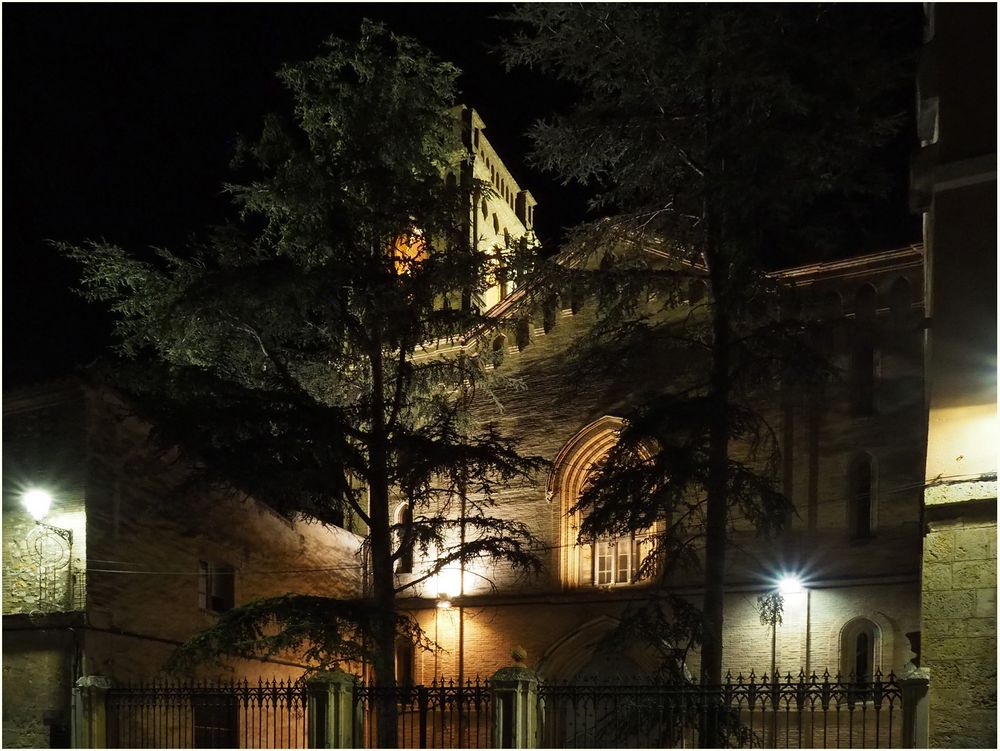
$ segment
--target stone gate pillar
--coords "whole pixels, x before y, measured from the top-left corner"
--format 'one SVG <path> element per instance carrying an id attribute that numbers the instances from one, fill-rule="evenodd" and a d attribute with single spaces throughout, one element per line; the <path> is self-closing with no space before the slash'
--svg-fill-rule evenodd
<path id="1" fill-rule="evenodd" d="M 537 748 L 539 735 L 538 706 L 538 691 L 539 679 L 537 673 L 525 665 L 526 652 L 522 646 L 512 649 L 513 665 L 498 670 L 490 679 L 491 699 L 491 747 L 496 748 Z"/>
<path id="2" fill-rule="evenodd" d="M 310 748 L 333 748 L 337 749 L 354 748 L 354 693 L 355 677 L 341 670 L 337 669 L 332 671 L 324 671 L 316 673 L 307 681 L 308 695 L 308 736 Z"/>
<path id="3" fill-rule="evenodd" d="M 925 668 L 916 668 L 900 678 L 900 684 L 903 716 L 902 737 L 902 748 L 929 748 L 929 700 L 928 696 L 929 678 L 929 670 Z"/>
<path id="4" fill-rule="evenodd" d="M 106 709 L 106 693 L 111 687 L 111 679 L 98 675 L 81 676 L 76 682 L 73 691 L 72 738 L 74 748 L 108 748 Z"/>

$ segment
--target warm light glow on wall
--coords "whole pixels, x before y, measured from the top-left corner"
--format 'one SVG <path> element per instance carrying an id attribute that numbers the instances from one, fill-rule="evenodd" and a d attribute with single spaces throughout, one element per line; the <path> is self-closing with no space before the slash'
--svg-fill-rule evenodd
<path id="1" fill-rule="evenodd" d="M 438 596 L 444 599 L 451 599 L 457 597 L 462 593 L 461 580 L 461 572 L 459 568 L 453 567 L 448 567 L 441 570 L 437 575 L 436 587 Z"/>
<path id="2" fill-rule="evenodd" d="M 997 410 L 996 403 L 946 408 L 932 408 L 929 415 L 926 477 L 929 482 L 954 480 L 997 472 L 997 448 L 1000 437 L 997 422 Z M 950 501 L 952 494 L 947 485 L 941 485 L 925 499 L 929 503 Z"/>
<path id="3" fill-rule="evenodd" d="M 405 235 L 400 235 L 394 242 L 392 253 L 397 274 L 402 275 L 409 273 L 413 264 L 424 260 L 428 257 L 426 243 L 422 235 L 417 232 Z"/>

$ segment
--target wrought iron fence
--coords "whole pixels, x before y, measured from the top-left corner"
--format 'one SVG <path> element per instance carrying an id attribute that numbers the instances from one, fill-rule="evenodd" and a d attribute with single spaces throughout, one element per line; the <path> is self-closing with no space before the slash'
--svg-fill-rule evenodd
<path id="1" fill-rule="evenodd" d="M 894 675 L 876 675 L 860 679 L 800 674 L 757 678 L 752 671 L 748 678 L 728 676 L 724 685 L 706 688 L 693 684 L 542 684 L 539 691 L 540 746 L 560 748 L 587 747 L 660 747 L 665 748 L 698 747 L 699 736 L 709 722 L 715 725 L 720 746 L 734 748 L 890 748 L 901 743 L 901 691 Z"/>
<path id="2" fill-rule="evenodd" d="M 361 747 L 372 748 L 378 747 L 379 702 L 388 702 L 394 710 L 397 726 L 397 748 L 487 748 L 491 747 L 489 729 L 490 699 L 489 682 L 478 677 L 462 682 L 435 680 L 429 685 L 404 686 L 389 688 L 379 688 L 359 682 L 355 684 L 354 695 L 356 721 L 360 723 L 356 740 Z"/>
<path id="3" fill-rule="evenodd" d="M 157 682 L 114 688 L 107 693 L 107 743 L 110 748 L 308 748 L 307 703 L 306 687 L 304 681 L 259 679 L 256 684 L 247 681 Z"/>

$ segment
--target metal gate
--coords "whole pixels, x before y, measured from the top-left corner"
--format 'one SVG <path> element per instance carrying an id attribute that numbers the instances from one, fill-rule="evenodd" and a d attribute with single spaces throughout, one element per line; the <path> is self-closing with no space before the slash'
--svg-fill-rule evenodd
<path id="1" fill-rule="evenodd" d="M 490 698 L 488 681 L 478 677 L 463 684 L 453 681 L 435 680 L 431 684 L 383 689 L 357 683 L 354 690 L 355 716 L 361 725 L 356 740 L 361 747 L 374 748 L 378 747 L 378 702 L 390 702 L 395 708 L 398 748 L 428 748 L 443 749 L 491 747 L 489 730 Z"/>
<path id="2" fill-rule="evenodd" d="M 154 682 L 109 689 L 107 693 L 107 743 L 110 748 L 308 748 L 307 697 L 305 683 L 301 681 L 259 679 L 255 685 L 248 681 Z"/>
<path id="3" fill-rule="evenodd" d="M 541 730 L 540 746 L 547 748 L 695 748 L 707 723 L 715 723 L 720 745 L 730 748 L 893 748 L 902 742 L 901 691 L 893 673 L 885 678 L 879 673 L 862 679 L 821 676 L 756 677 L 752 672 L 748 678 L 729 676 L 725 685 L 705 688 L 694 684 L 542 684 L 539 689 L 538 708 Z"/>

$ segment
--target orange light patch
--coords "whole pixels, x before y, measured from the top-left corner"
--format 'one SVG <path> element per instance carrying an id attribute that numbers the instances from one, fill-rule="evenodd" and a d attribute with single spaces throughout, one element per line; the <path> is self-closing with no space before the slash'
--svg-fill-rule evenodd
<path id="1" fill-rule="evenodd" d="M 401 235 L 396 238 L 393 245 L 392 254 L 394 261 L 396 273 L 402 275 L 409 272 L 413 264 L 421 262 L 428 257 L 426 245 L 422 235 L 418 233 L 410 233 L 405 235 Z"/>

